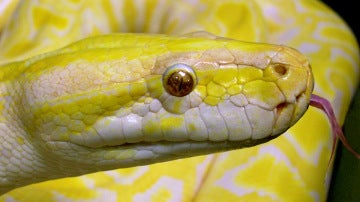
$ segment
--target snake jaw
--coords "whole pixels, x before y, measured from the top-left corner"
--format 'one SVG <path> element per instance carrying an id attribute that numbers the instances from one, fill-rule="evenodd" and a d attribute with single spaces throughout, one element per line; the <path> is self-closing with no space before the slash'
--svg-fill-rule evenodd
<path id="1" fill-rule="evenodd" d="M 75 144 L 63 142 L 47 142 L 47 152 L 51 151 L 51 156 L 57 159 L 55 163 L 49 159 L 49 163 L 54 163 L 53 172 L 54 174 L 60 172 L 61 174 L 61 164 L 72 165 L 78 169 L 68 170 L 65 176 L 75 176 L 94 171 L 95 170 L 109 170 L 119 168 L 123 168 L 142 165 L 155 163 L 200 155 L 210 154 L 215 152 L 226 151 L 253 146 L 254 142 L 257 144 L 261 144 L 270 141 L 276 137 L 271 136 L 266 137 L 266 138 L 254 140 L 234 141 L 223 141 L 219 142 L 205 141 L 197 142 L 199 141 L 177 142 L 162 141 L 153 143 L 130 143 L 119 146 L 111 146 L 99 148 L 91 148 Z"/>

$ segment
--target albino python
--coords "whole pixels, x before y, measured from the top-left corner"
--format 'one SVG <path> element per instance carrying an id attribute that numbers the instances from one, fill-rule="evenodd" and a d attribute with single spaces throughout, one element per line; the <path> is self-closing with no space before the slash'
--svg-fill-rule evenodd
<path id="1" fill-rule="evenodd" d="M 0 28 L 1 32 L 0 51 L 0 110 L 0 201 L 326 201 L 331 169 L 329 163 L 333 150 L 333 130 L 324 112 L 308 105 L 312 93 L 327 98 L 333 106 L 338 122 L 342 124 L 359 78 L 359 54 L 356 40 L 347 26 L 336 14 L 320 2 L 313 0 L 253 0 L 226 0 L 222 1 L 188 0 L 184 1 L 150 0 L 95 1 L 75 0 L 61 1 L 47 0 L 19 1 L 3 0 L 0 4 Z M 323 103 L 316 98 L 312 97 L 312 105 Z M 133 34 L 142 32 L 155 34 Z"/>

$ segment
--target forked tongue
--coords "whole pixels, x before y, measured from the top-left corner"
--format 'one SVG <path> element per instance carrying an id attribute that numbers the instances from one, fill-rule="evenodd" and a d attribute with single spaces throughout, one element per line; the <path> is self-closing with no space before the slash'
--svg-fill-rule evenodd
<path id="1" fill-rule="evenodd" d="M 335 155 L 335 150 L 337 141 L 339 138 L 342 143 L 356 158 L 360 159 L 360 154 L 355 151 L 350 145 L 344 135 L 342 129 L 338 123 L 336 119 L 335 114 L 329 101 L 326 99 L 322 97 L 312 94 L 310 100 L 310 105 L 314 107 L 318 108 L 325 112 L 329 119 L 331 124 L 333 136 L 333 140 L 332 151 L 330 159 L 329 164 L 331 163 Z"/>

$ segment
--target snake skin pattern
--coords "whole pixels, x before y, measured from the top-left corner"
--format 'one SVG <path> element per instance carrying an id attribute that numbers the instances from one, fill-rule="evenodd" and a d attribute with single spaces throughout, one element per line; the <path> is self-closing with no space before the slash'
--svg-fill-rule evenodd
<path id="1" fill-rule="evenodd" d="M 283 44 L 296 48 L 308 57 L 312 66 L 315 79 L 315 93 L 330 100 L 335 110 L 339 122 L 343 123 L 346 112 L 359 79 L 359 54 L 356 40 L 347 26 L 336 14 L 320 2 L 315 0 L 276 0 L 272 1 L 260 0 L 249 1 L 245 0 L 208 1 L 198 0 L 175 1 L 155 0 L 124 0 L 120 1 L 102 0 L 97 1 L 71 0 L 67 1 L 36 0 L 32 1 L 22 1 L 14 7 L 14 15 L 6 14 L 1 22 L 0 60 L 2 64 L 48 52 L 85 37 L 114 32 L 144 32 L 174 34 L 182 34 L 202 30 L 221 36 L 247 41 Z M 101 172 L 75 177 L 49 181 L 15 189 L 1 196 L 0 202 L 21 201 L 246 201 L 325 201 L 326 199 L 331 171 L 328 167 L 332 142 L 332 132 L 325 114 L 318 110 L 310 107 L 303 117 L 283 135 L 267 143 L 254 147 L 233 151 L 189 158 L 143 166 Z"/>

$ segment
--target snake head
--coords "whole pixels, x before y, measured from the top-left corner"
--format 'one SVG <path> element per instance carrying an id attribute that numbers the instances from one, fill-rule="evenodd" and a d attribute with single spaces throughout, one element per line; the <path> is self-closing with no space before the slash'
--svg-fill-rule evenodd
<path id="1" fill-rule="evenodd" d="M 145 164 L 190 156 L 253 146 L 273 139 L 293 125 L 307 109 L 313 86 L 313 79 L 310 66 L 306 58 L 294 49 L 276 45 L 247 43 L 223 38 L 179 37 L 153 35 L 116 34 L 95 37 L 83 40 L 59 50 L 33 58 L 21 63 L 22 71 L 13 85 L 16 90 L 14 96 L 22 103 L 19 116 L 31 140 L 43 158 L 57 171 L 63 165 L 73 165 L 79 169 L 66 173 L 72 175 L 94 171 Z"/>

